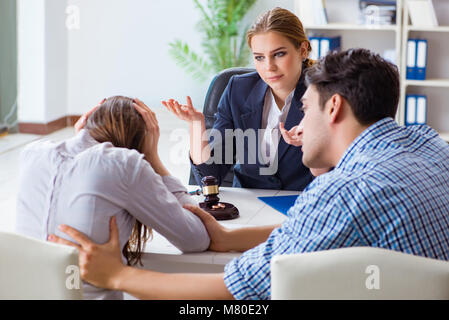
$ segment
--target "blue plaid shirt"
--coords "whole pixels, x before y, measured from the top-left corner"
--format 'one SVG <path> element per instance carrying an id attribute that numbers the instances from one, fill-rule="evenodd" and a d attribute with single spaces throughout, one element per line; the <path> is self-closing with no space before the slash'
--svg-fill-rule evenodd
<path id="1" fill-rule="evenodd" d="M 288 212 L 288 218 L 281 227 L 274 230 L 265 242 L 243 254 L 226 265 L 224 283 L 236 299 L 270 299 L 270 261 L 275 255 L 307 252 L 355 246 L 367 246 L 384 248 L 421 256 L 444 260 L 449 260 L 449 145 L 439 138 L 437 133 L 427 126 L 400 127 L 390 118 L 385 118 L 372 125 L 356 138 L 346 151 L 333 171 L 318 177 L 299 195 L 294 205 Z"/>

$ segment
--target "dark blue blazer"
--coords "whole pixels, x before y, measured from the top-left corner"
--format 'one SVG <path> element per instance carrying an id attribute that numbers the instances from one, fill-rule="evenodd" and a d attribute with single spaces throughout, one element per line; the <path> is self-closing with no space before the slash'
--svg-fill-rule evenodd
<path id="1" fill-rule="evenodd" d="M 313 179 L 309 169 L 302 164 L 302 150 L 298 147 L 288 145 L 281 136 L 278 148 L 278 168 L 274 175 L 260 175 L 260 169 L 268 166 L 259 162 L 260 158 L 252 150 L 259 152 L 260 139 L 258 129 L 261 129 L 263 106 L 268 85 L 261 79 L 257 72 L 240 75 L 232 76 L 219 102 L 214 124 L 212 130 L 218 130 L 222 136 L 221 146 L 212 148 L 212 156 L 217 152 L 217 148 L 221 148 L 222 161 L 219 163 L 192 165 L 192 170 L 199 186 L 202 177 L 211 175 L 217 177 L 219 185 L 233 165 L 234 174 L 233 187 L 287 190 L 303 190 Z M 303 117 L 301 98 L 306 90 L 304 83 L 304 71 L 297 85 L 290 109 L 284 126 L 288 130 L 299 123 Z M 244 139 L 245 160 L 236 159 L 236 142 L 234 137 L 234 146 L 225 143 L 226 129 L 234 130 L 239 129 L 244 130 L 253 129 L 256 133 L 256 140 Z M 212 134 L 209 142 L 212 146 L 216 143 Z M 228 160 L 225 165 L 226 150 L 228 154 Z M 229 165 L 229 152 L 233 157 Z"/>

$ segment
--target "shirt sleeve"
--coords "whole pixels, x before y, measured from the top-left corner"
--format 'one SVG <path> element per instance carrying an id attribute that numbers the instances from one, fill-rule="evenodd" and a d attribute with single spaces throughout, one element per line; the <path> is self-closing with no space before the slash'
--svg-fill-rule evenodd
<path id="1" fill-rule="evenodd" d="M 165 185 L 170 192 L 176 197 L 182 207 L 185 204 L 189 204 L 193 205 L 198 206 L 198 202 L 192 196 L 188 194 L 187 190 L 183 184 L 182 184 L 178 178 L 171 176 L 162 176 L 162 180 Z"/>
<path id="2" fill-rule="evenodd" d="M 140 157 L 135 165 L 130 163 L 128 167 L 132 168 L 128 178 L 128 198 L 127 211 L 142 223 L 152 228 L 163 236 L 180 250 L 184 252 L 196 252 L 206 250 L 209 246 L 210 240 L 207 231 L 199 218 L 188 210 L 182 208 L 182 204 L 188 201 L 178 193 L 186 191 L 186 190 L 175 177 L 162 177 L 158 175 L 147 161 Z"/>
<path id="3" fill-rule="evenodd" d="M 331 197 L 329 193 L 323 192 L 326 187 L 313 188 L 299 196 L 295 204 L 288 212 L 288 218 L 281 227 L 274 230 L 265 242 L 254 248 L 245 252 L 239 257 L 234 259 L 225 266 L 225 273 L 224 280 L 228 289 L 236 299 L 270 299 L 271 295 L 270 285 L 271 281 L 270 264 L 273 257 L 277 255 L 292 254 L 359 245 L 360 241 L 358 235 L 352 225 L 350 215 L 346 214 L 345 206 L 341 202 L 338 196 Z"/>

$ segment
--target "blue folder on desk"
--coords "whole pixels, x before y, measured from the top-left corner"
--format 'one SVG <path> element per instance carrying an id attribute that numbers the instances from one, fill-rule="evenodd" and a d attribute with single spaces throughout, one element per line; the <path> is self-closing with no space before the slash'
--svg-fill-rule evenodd
<path id="1" fill-rule="evenodd" d="M 299 195 L 290 195 L 288 196 L 276 196 L 258 197 L 258 200 L 259 199 L 271 207 L 275 209 L 285 215 L 287 215 L 287 211 L 293 206 L 298 196 Z"/>

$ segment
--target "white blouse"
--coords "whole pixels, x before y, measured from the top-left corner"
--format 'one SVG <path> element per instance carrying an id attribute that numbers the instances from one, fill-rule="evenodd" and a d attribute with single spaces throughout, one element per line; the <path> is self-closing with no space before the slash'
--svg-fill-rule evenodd
<path id="1" fill-rule="evenodd" d="M 295 90 L 290 93 L 286 99 L 282 110 L 280 110 L 276 103 L 272 90 L 269 87 L 265 96 L 262 119 L 261 129 L 265 129 L 264 134 L 261 144 L 261 155 L 264 162 L 269 165 L 273 163 L 278 147 L 279 141 L 281 136 L 280 132 L 279 123 L 282 122 L 285 124 L 294 94 Z"/>
<path id="2" fill-rule="evenodd" d="M 87 130 L 82 130 L 78 135 L 64 142 L 38 141 L 27 146 L 21 154 L 21 173 L 17 207 L 16 229 L 18 233 L 45 240 L 50 233 L 72 241 L 75 241 L 57 229 L 60 224 L 66 224 L 79 230 L 98 243 L 106 243 L 109 238 L 109 221 L 112 216 L 116 216 L 121 247 L 124 247 L 130 236 L 136 219 L 166 237 L 171 243 L 184 252 L 204 251 L 208 248 L 210 240 L 207 231 L 199 218 L 188 210 L 181 208 L 184 203 L 196 204 L 187 193 L 185 187 L 175 177 L 158 175 L 140 153 L 134 150 L 114 147 L 110 142 L 99 143 L 90 136 Z M 85 284 L 83 290 L 86 299 L 123 299 L 122 293 L 105 290 Z"/>

